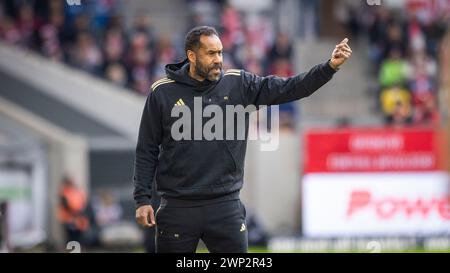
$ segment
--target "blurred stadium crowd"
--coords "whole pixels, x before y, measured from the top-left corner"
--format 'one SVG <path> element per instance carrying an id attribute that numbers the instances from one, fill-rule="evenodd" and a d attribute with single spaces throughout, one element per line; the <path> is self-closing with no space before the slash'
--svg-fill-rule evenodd
<path id="1" fill-rule="evenodd" d="M 386 124 L 395 126 L 414 125 L 437 125 L 440 119 L 438 108 L 439 64 L 440 44 L 448 28 L 449 17 L 447 10 L 438 10 L 433 14 L 428 13 L 419 6 L 410 5 L 405 9 L 399 10 L 391 9 L 381 6 L 376 9 L 358 8 L 349 8 L 346 25 L 350 33 L 357 36 L 364 32 L 367 36 L 369 44 L 369 58 L 372 63 L 373 73 L 377 78 L 377 83 L 373 90 L 376 94 L 378 110 L 382 112 Z"/>
<path id="2" fill-rule="evenodd" d="M 129 87 L 142 94 L 146 94 L 152 81 L 164 76 L 164 65 L 184 58 L 183 43 L 175 44 L 170 35 L 156 33 L 151 24 L 151 18 L 144 14 L 137 15 L 130 30 L 124 27 L 121 11 L 122 1 L 118 0 L 102 1 L 92 1 L 80 6 L 70 6 L 59 0 L 31 1 L 35 4 L 30 4 L 25 1 L 3 1 L 0 7 L 0 37 L 7 43 L 31 49 L 53 60 L 63 62 L 109 80 L 116 84 Z M 260 20 L 252 26 L 246 26 L 237 10 L 223 1 L 219 1 L 221 13 L 218 27 L 226 54 L 224 68 L 240 67 L 259 74 L 279 74 L 283 76 L 292 75 L 292 45 L 286 34 L 278 33 L 273 43 L 274 33 L 267 21 Z M 207 23 L 200 9 L 192 17 L 192 26 Z M 194 10 L 196 5 L 190 5 Z"/>
<path id="3" fill-rule="evenodd" d="M 179 61 L 185 58 L 183 40 L 174 38 L 169 34 L 158 33 L 152 25 L 150 16 L 143 14 L 136 14 L 132 27 L 126 28 L 123 18 L 124 0 L 110 0 L 88 1 L 79 6 L 71 6 L 60 0 L 36 1 L 21 1 L 5 0 L 0 7 L 0 38 L 9 44 L 30 49 L 54 61 L 63 62 L 109 81 L 119 86 L 128 88 L 139 94 L 147 95 L 151 83 L 165 76 L 164 66 L 168 63 Z M 247 25 L 244 15 L 226 1 L 213 1 L 221 15 L 211 20 L 207 17 L 205 10 L 197 7 L 205 5 L 205 1 L 186 0 L 191 10 L 191 24 L 185 31 L 196 25 L 208 24 L 216 27 L 220 33 L 224 48 L 224 69 L 233 68 L 243 68 L 251 72 L 261 75 L 273 74 L 285 77 L 294 75 L 292 60 L 293 55 L 292 44 L 288 36 L 283 33 L 276 33 L 269 20 L 264 20 L 265 14 L 258 15 Z M 285 127 L 293 129 L 294 104 L 286 104 L 281 107 Z"/>
<path id="4" fill-rule="evenodd" d="M 144 94 L 148 92 L 150 82 L 157 76 L 159 63 L 165 63 L 175 59 L 177 53 L 168 37 L 156 37 L 146 15 L 137 16 L 131 29 L 125 30 L 121 15 L 121 1 L 91 1 L 87 4 L 70 6 L 59 0 L 51 0 L 49 1 L 36 1 L 32 4 L 21 1 L 3 1 L 0 29 L 0 35 L 7 43 L 29 48 L 53 60 L 66 63 L 97 76 L 105 78 L 118 85 L 130 87 L 137 92 Z"/>
<path id="5" fill-rule="evenodd" d="M 165 64 L 184 59 L 183 41 L 158 32 L 152 27 L 151 18 L 145 14 L 137 14 L 131 27 L 126 28 L 123 19 L 123 0 L 89 1 L 79 6 L 70 6 L 59 0 L 37 1 L 21 1 L 5 0 L 0 7 L 0 39 L 10 44 L 30 49 L 53 60 L 66 63 L 143 95 L 147 95 L 151 83 L 165 75 L 164 68 Z M 349 32 L 356 36 L 367 32 L 369 43 L 369 57 L 373 64 L 374 74 L 378 75 L 377 97 L 379 109 L 383 113 L 387 124 L 401 125 L 416 124 L 435 124 L 440 118 L 437 110 L 438 62 L 439 45 L 447 27 L 448 15 L 424 16 L 417 12 L 396 11 L 383 7 L 369 9 L 364 4 L 358 8 L 348 7 L 347 25 Z M 275 30 L 268 20 L 264 20 L 264 14 L 258 14 L 253 20 L 243 20 L 244 14 L 225 1 L 212 1 L 219 7 L 220 15 L 212 21 L 199 6 L 204 5 L 205 1 L 186 0 L 191 10 L 191 25 L 186 30 L 195 25 L 208 24 L 216 26 L 220 33 L 224 48 L 224 68 L 243 68 L 251 72 L 261 75 L 273 74 L 284 77 L 293 75 L 293 46 L 288 36 Z M 294 114 L 294 105 L 285 105 L 280 109 Z"/>

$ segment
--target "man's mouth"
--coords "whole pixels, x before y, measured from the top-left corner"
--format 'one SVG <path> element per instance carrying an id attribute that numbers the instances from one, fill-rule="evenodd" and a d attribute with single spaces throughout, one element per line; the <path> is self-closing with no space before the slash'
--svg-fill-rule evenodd
<path id="1" fill-rule="evenodd" d="M 216 67 L 211 70 L 216 73 L 220 73 L 221 69 L 220 67 Z"/>

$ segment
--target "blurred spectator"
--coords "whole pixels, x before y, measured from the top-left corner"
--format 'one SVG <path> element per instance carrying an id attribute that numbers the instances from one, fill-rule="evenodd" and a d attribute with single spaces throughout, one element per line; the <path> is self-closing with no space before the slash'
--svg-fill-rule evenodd
<path id="1" fill-rule="evenodd" d="M 407 74 L 407 65 L 406 61 L 402 58 L 401 51 L 397 48 L 392 48 L 389 54 L 389 58 L 383 61 L 380 68 L 379 79 L 379 83 L 381 87 L 389 87 L 393 85 L 404 84 Z"/>
<path id="2" fill-rule="evenodd" d="M 165 77 L 165 65 L 171 62 L 177 58 L 177 54 L 171 40 L 169 36 L 163 35 L 165 36 L 160 37 L 156 44 L 155 51 L 155 55 L 159 57 L 155 61 L 153 71 L 153 75 L 152 82 L 159 79 Z"/>
<path id="3" fill-rule="evenodd" d="M 10 17 L 6 16 L 0 19 L 0 36 L 6 43 L 11 44 L 19 44 L 21 41 L 21 34 L 19 30 L 15 25 L 14 21 Z"/>
<path id="4" fill-rule="evenodd" d="M 39 27 L 37 19 L 35 21 L 34 12 L 32 6 L 26 4 L 20 5 L 17 23 L 17 28 L 20 33 L 21 39 L 21 44 L 26 47 L 29 47 L 33 46 L 33 41 L 35 32 Z"/>
<path id="5" fill-rule="evenodd" d="M 282 77 L 290 77 L 294 75 L 294 73 L 292 65 L 289 58 L 280 58 L 282 57 L 274 59 L 274 60 L 271 64 L 270 68 L 269 69 L 269 74 L 270 74 Z"/>
<path id="6" fill-rule="evenodd" d="M 103 43 L 104 65 L 105 67 L 113 63 L 122 62 L 125 50 L 126 44 L 125 38 L 120 28 L 111 28 L 107 30 Z"/>
<path id="7" fill-rule="evenodd" d="M 384 45 L 384 40 L 387 35 L 388 31 L 389 24 L 391 20 L 391 16 L 388 9 L 384 8 L 385 7 L 380 7 L 375 13 L 373 23 L 369 24 L 368 31 L 368 36 L 370 45 L 369 46 L 369 56 L 374 63 L 377 68 L 378 68 L 384 55 L 385 50 Z"/>
<path id="8" fill-rule="evenodd" d="M 102 62 L 103 62 L 103 57 L 99 48 L 96 44 L 91 34 L 87 32 L 80 32 L 77 37 L 76 42 L 73 46 L 71 51 L 69 55 L 70 61 L 74 66 L 93 74 L 99 74 Z"/>
<path id="9" fill-rule="evenodd" d="M 125 36 L 120 27 L 111 27 L 106 31 L 105 38 L 103 42 L 103 54 L 104 58 L 102 66 L 102 73 L 105 78 L 115 84 L 122 87 L 126 87 L 128 83 L 128 74 L 123 59 L 125 54 L 126 42 Z"/>
<path id="10" fill-rule="evenodd" d="M 100 228 L 118 223 L 121 219 L 122 215 L 122 209 L 118 202 L 115 199 L 111 192 L 106 190 L 102 190 L 94 200 L 93 205 L 96 221 Z"/>
<path id="11" fill-rule="evenodd" d="M 380 98 L 383 112 L 385 115 L 389 115 L 393 113 L 396 103 L 400 101 L 403 105 L 411 105 L 411 96 L 410 91 L 399 86 L 394 86 L 382 90 Z"/>
<path id="12" fill-rule="evenodd" d="M 256 49 L 251 43 L 246 41 L 246 42 L 236 48 L 234 52 L 235 58 L 233 59 L 237 60 L 237 63 L 241 66 L 246 69 L 248 65 L 256 63 L 261 63 L 261 58 L 258 53 Z"/>
<path id="13" fill-rule="evenodd" d="M 126 70 L 122 64 L 118 63 L 113 63 L 108 65 L 105 69 L 105 78 L 118 86 L 123 87 L 125 87 L 127 83 L 127 75 Z"/>
<path id="14" fill-rule="evenodd" d="M 63 47 L 62 43 L 61 34 L 63 31 L 64 17 L 62 13 L 52 12 L 50 16 L 49 22 L 45 24 L 40 28 L 38 33 L 39 47 L 39 51 L 45 56 L 55 61 L 63 61 L 64 57 Z"/>
<path id="15" fill-rule="evenodd" d="M 225 4 L 222 8 L 221 24 L 222 28 L 221 39 L 223 45 L 226 50 L 231 49 L 236 45 L 242 43 L 244 39 L 241 17 L 239 13 L 233 6 L 229 4 Z"/>
<path id="16" fill-rule="evenodd" d="M 423 27 L 426 40 L 426 45 L 427 53 L 434 58 L 438 58 L 439 45 L 444 36 L 446 32 L 448 17 L 446 18 L 444 14 L 442 14 L 435 20 L 431 20 L 425 23 Z"/>
<path id="17" fill-rule="evenodd" d="M 410 67 L 407 69 L 411 70 L 407 72 L 410 74 L 407 76 L 414 78 L 415 76 L 422 75 L 433 78 L 437 78 L 437 65 L 436 60 L 427 55 L 426 52 L 422 50 L 423 51 L 419 51 L 415 52 L 411 58 Z"/>
<path id="18" fill-rule="evenodd" d="M 269 52 L 268 58 L 269 62 L 269 63 L 273 64 L 276 60 L 281 59 L 292 60 L 293 54 L 292 44 L 288 36 L 284 33 L 278 33 L 276 40 Z"/>
<path id="19" fill-rule="evenodd" d="M 119 0 L 95 0 L 97 1 L 93 1 L 93 24 L 94 28 L 99 29 L 105 29 L 108 24 L 109 24 L 110 20 L 117 11 L 116 11 L 119 7 Z"/>
<path id="20" fill-rule="evenodd" d="M 292 102 L 279 105 L 280 123 L 280 129 L 285 131 L 289 131 L 293 132 L 295 128 L 295 123 L 296 119 L 295 118 L 297 113 L 296 108 L 296 102 Z M 289 77 L 294 75 L 294 70 L 293 72 L 292 66 L 288 58 L 277 58 L 271 66 L 271 71 L 270 69 L 269 74 L 271 74 L 282 77 Z"/>
<path id="21" fill-rule="evenodd" d="M 149 47 L 149 37 L 146 33 L 140 32 L 135 32 L 130 42 L 130 46 L 127 58 L 127 65 L 131 87 L 139 93 L 144 95 L 148 94 L 149 87 L 151 83 L 151 75 L 153 55 Z"/>
<path id="22" fill-rule="evenodd" d="M 134 18 L 133 26 L 130 32 L 130 39 L 136 35 L 136 34 L 140 34 L 144 35 L 149 47 L 153 48 L 154 44 L 155 36 L 153 29 L 151 25 L 151 21 L 149 16 L 145 14 L 140 14 Z"/>
<path id="23" fill-rule="evenodd" d="M 412 92 L 413 100 L 414 104 L 418 104 L 416 103 L 421 100 L 422 97 L 435 96 L 436 88 L 433 78 L 427 75 L 427 73 L 419 68 L 416 73 L 417 73 L 412 79 L 409 84 L 411 92 Z M 424 69 L 424 67 L 421 68 Z"/>
<path id="24" fill-rule="evenodd" d="M 439 124 L 439 115 L 438 108 L 436 104 L 436 100 L 434 96 L 430 95 L 426 96 L 422 96 L 417 104 L 416 104 L 414 109 L 415 109 L 414 113 L 413 120 L 415 124 L 435 126 Z"/>
<path id="25" fill-rule="evenodd" d="M 59 217 L 64 229 L 67 241 L 76 241 L 83 244 L 83 234 L 89 229 L 90 225 L 88 217 L 86 217 L 85 212 L 87 205 L 87 198 L 85 192 L 78 188 L 72 179 L 68 177 L 64 177 L 60 191 Z"/>
<path id="26" fill-rule="evenodd" d="M 70 35 L 72 39 L 70 42 L 76 42 L 76 38 L 79 34 L 83 32 L 87 32 L 89 33 L 91 29 L 90 26 L 90 19 L 88 15 L 83 13 L 78 15 L 77 15 L 74 20 L 73 24 L 70 24 L 72 31 L 71 35 Z"/>
<path id="27" fill-rule="evenodd" d="M 402 127 L 411 124 L 412 120 L 411 117 L 411 108 L 409 104 L 406 104 L 400 100 L 399 100 L 397 101 L 396 101 L 393 109 L 391 113 L 386 117 L 387 124 L 396 127 Z"/>
<path id="28" fill-rule="evenodd" d="M 408 22 L 408 32 L 409 44 L 409 48 L 413 54 L 416 52 L 425 50 L 426 43 L 424 34 L 422 30 L 422 26 L 417 17 L 418 16 L 412 15 L 412 19 Z"/>
<path id="29" fill-rule="evenodd" d="M 264 73 L 264 69 L 261 63 L 258 59 L 254 58 L 252 58 L 246 61 L 245 65 L 246 70 L 252 73 L 259 75 L 263 75 Z"/>
<path id="30" fill-rule="evenodd" d="M 406 56 L 407 51 L 407 47 L 408 43 L 407 38 L 403 33 L 404 31 L 401 25 L 397 23 L 393 23 L 388 26 L 387 33 L 387 37 L 383 37 L 382 40 L 384 52 L 382 57 L 383 59 L 387 58 L 391 56 L 392 51 L 398 51 L 400 57 Z"/>

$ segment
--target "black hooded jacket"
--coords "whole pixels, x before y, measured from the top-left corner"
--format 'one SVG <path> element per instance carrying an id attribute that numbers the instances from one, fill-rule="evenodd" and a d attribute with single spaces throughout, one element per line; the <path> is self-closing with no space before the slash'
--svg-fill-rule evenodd
<path id="1" fill-rule="evenodd" d="M 243 184 L 244 162 L 246 147 L 246 139 L 218 140 L 194 139 L 194 132 L 190 140 L 176 140 L 172 137 L 171 128 L 178 118 L 171 116 L 172 108 L 187 105 L 192 111 L 192 133 L 195 127 L 194 98 L 201 99 L 203 108 L 209 105 L 217 105 L 225 112 L 227 105 L 257 106 L 281 104 L 309 96 L 330 80 L 336 71 L 326 62 L 315 66 L 308 72 L 288 78 L 273 76 L 261 77 L 242 70 L 232 69 L 227 71 L 216 81 L 205 80 L 201 82 L 188 76 L 189 64 L 186 60 L 180 63 L 166 65 L 167 77 L 154 83 L 145 103 L 139 131 L 134 168 L 134 197 L 137 207 L 151 203 L 152 179 L 156 179 L 157 191 L 164 199 L 173 200 L 182 205 L 196 204 L 227 199 L 237 199 Z M 230 130 L 228 119 L 222 131 Z M 202 127 L 210 118 L 201 117 Z M 248 128 L 248 122 L 246 122 L 246 132 Z"/>

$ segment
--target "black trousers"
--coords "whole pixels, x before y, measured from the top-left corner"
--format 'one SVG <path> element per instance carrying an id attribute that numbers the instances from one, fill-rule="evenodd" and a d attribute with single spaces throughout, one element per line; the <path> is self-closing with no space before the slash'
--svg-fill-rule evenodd
<path id="1" fill-rule="evenodd" d="M 248 234 L 245 220 L 246 214 L 245 208 L 243 204 L 240 200 L 231 200 L 217 203 L 199 206 L 187 207 L 180 207 L 160 206 L 156 213 L 156 252 L 161 253 L 195 253 L 200 238 L 211 253 L 246 253 L 248 248 Z"/>

